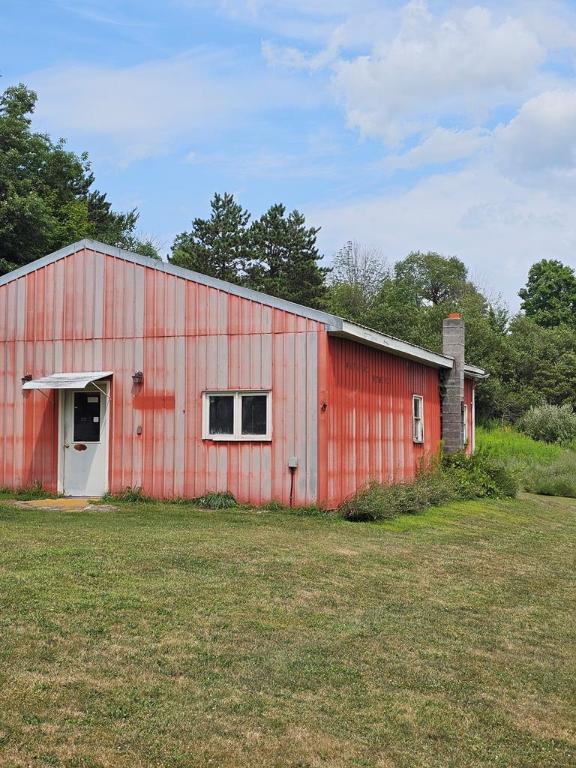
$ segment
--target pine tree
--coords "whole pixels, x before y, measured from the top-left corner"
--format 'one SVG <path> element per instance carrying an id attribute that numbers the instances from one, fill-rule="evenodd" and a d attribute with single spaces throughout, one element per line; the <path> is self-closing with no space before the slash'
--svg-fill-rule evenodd
<path id="1" fill-rule="evenodd" d="M 319 266 L 320 256 L 316 244 L 318 228 L 307 227 L 304 216 L 296 210 L 287 215 L 285 205 L 277 204 L 272 206 L 261 218 L 253 223 L 249 231 L 249 237 L 251 261 L 246 270 L 246 283 L 253 288 L 275 296 L 308 306 L 317 308 L 323 306 L 326 295 L 325 279 L 329 269 Z"/>
<path id="2" fill-rule="evenodd" d="M 211 215 L 209 219 L 196 218 L 193 222 L 191 231 L 177 235 L 172 247 L 171 263 L 211 276 L 236 283 L 241 283 L 247 259 L 247 225 L 251 215 L 236 202 L 232 194 L 225 193 L 224 195 L 215 194 L 211 202 Z"/>

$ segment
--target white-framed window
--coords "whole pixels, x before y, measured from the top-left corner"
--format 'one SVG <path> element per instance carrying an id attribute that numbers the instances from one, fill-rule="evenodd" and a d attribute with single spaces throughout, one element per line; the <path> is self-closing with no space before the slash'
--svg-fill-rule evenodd
<path id="1" fill-rule="evenodd" d="M 413 442 L 422 444 L 424 441 L 424 398 L 420 395 L 413 395 L 412 406 L 412 426 Z"/>
<path id="2" fill-rule="evenodd" d="M 467 404 L 464 404 L 462 412 L 463 418 L 463 441 L 465 448 L 468 444 L 469 440 L 469 424 L 468 420 L 469 416 L 469 409 Z"/>
<path id="3" fill-rule="evenodd" d="M 203 393 L 203 439 L 226 441 L 262 441 L 271 440 L 271 393 L 267 391 L 211 391 Z"/>

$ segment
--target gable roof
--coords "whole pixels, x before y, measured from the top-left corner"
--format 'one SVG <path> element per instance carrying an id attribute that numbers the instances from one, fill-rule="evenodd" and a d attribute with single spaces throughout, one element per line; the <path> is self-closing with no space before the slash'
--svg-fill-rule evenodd
<path id="1" fill-rule="evenodd" d="M 338 316 L 278 298 L 174 265 L 89 239 L 83 239 L 4 275 L 0 277 L 1 286 L 82 250 L 87 249 L 142 266 L 160 271 L 271 307 L 322 323 L 330 335 L 341 337 L 437 368 L 453 368 L 453 358 L 349 322 Z M 483 377 L 484 373 L 481 369 L 466 365 L 465 374 L 474 377 Z"/>

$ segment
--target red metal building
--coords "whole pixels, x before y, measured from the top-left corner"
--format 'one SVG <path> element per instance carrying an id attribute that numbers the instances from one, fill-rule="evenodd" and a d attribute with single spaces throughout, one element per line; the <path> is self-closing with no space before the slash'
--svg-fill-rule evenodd
<path id="1" fill-rule="evenodd" d="M 284 503 L 336 505 L 371 479 L 395 481 L 413 476 L 424 453 L 437 451 L 442 437 L 442 379 L 458 371 L 463 384 L 461 443 L 474 448 L 474 380 L 484 373 L 449 354 L 441 355 L 355 325 L 330 315 L 86 239 L 0 278 L 0 486 L 15 488 L 40 484 L 47 489 L 73 495 L 94 495 L 136 487 L 155 497 L 197 497 L 209 491 L 230 491 L 241 501 L 257 504 L 274 499 Z"/>

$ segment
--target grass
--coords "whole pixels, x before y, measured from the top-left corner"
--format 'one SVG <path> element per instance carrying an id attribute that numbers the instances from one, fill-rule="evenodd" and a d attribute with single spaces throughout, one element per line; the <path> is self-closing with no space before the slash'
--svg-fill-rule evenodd
<path id="1" fill-rule="evenodd" d="M 527 491 L 544 495 L 561 496 L 576 498 L 576 445 L 567 447 L 535 440 L 510 428 L 506 429 L 477 429 L 477 444 L 479 449 L 487 452 L 501 460 L 514 475 L 522 487 Z"/>
<path id="2" fill-rule="evenodd" d="M 0 504 L 0 763 L 11 768 L 58 766 L 66 768 L 194 768 L 198 766 L 274 768 L 391 768 L 566 767 L 575 765 L 574 684 L 576 615 L 573 556 L 576 533 L 576 501 L 526 496 L 516 501 L 480 501 L 435 508 L 417 517 L 403 516 L 384 525 L 262 511 L 198 510 L 186 504 L 126 503 L 111 511 L 48 512 Z"/>

